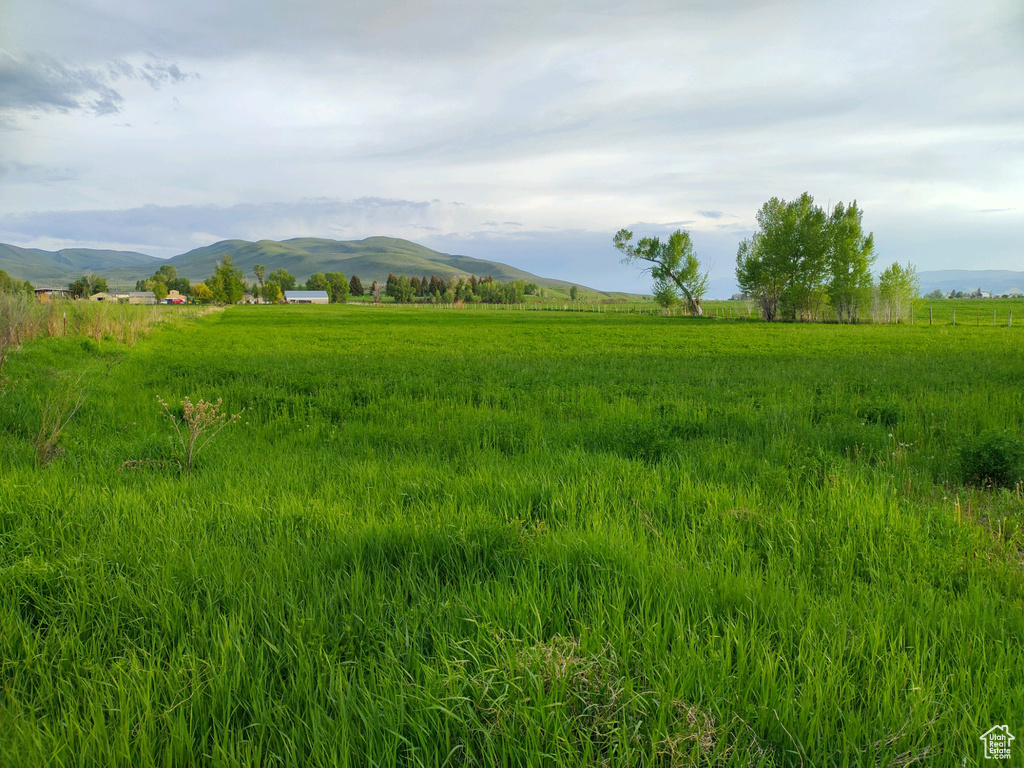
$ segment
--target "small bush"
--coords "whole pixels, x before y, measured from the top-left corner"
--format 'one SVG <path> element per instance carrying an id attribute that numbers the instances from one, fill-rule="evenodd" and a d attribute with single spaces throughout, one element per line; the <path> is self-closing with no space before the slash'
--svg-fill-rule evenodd
<path id="1" fill-rule="evenodd" d="M 1024 445 L 1019 438 L 1005 431 L 987 431 L 965 443 L 960 450 L 960 464 L 962 479 L 967 483 L 979 485 L 1011 487 L 1020 480 L 1024 471 Z"/>

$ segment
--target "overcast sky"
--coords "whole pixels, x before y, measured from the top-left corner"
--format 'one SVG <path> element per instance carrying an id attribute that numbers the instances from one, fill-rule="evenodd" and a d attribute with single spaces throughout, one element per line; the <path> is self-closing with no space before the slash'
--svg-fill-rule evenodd
<path id="1" fill-rule="evenodd" d="M 0 0 L 0 242 L 51 249 L 73 246 L 108 247 L 168 256 L 222 239 L 400 236 L 449 252 L 502 260 L 534 272 L 603 288 L 646 288 L 610 245 L 613 232 L 629 225 L 641 236 L 686 228 L 717 279 L 732 276 L 737 242 L 751 233 L 757 208 L 772 195 L 789 199 L 807 190 L 823 205 L 858 200 L 875 235 L 880 264 L 911 261 L 921 270 L 952 268 L 1024 269 L 1024 3 L 1020 0 L 795 0 L 787 3 L 750 0 L 585 0 L 424 0 L 361 2 L 330 0 Z"/>

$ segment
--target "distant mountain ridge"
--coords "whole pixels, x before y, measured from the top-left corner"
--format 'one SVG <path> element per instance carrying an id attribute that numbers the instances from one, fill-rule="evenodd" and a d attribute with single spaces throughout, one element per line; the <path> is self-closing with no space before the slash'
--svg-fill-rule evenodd
<path id="1" fill-rule="evenodd" d="M 119 269 L 136 269 L 150 274 L 157 269 L 163 260 L 138 252 L 78 248 L 64 249 L 54 252 L 31 248 L 22 248 L 14 245 L 0 244 L 0 268 L 13 277 L 32 282 L 40 281 L 55 282 L 79 277 L 86 271 L 103 274 Z"/>
<path id="2" fill-rule="evenodd" d="M 945 293 L 952 291 L 972 292 L 978 289 L 989 292 L 993 295 L 1002 295 L 1018 292 L 1024 293 L 1024 271 L 998 270 L 938 270 L 919 272 L 921 295 L 929 293 L 937 289 Z"/>
<path id="3" fill-rule="evenodd" d="M 385 237 L 371 237 L 357 241 L 340 241 L 318 238 L 297 238 L 281 241 L 263 240 L 259 241 L 225 240 L 166 259 L 160 259 L 140 253 L 86 249 L 68 249 L 52 252 L 0 244 L 0 268 L 20 279 L 58 283 L 78 278 L 86 269 L 107 278 L 111 285 L 129 285 L 151 276 L 163 264 L 173 265 L 180 275 L 194 281 L 203 281 L 212 274 L 218 261 L 230 254 L 235 266 L 243 270 L 248 280 L 253 278 L 256 263 L 265 266 L 268 274 L 282 267 L 302 282 L 316 272 L 343 272 L 347 276 L 358 275 L 367 286 L 374 280 L 383 282 L 390 273 L 412 276 L 437 275 L 445 278 L 462 275 L 490 276 L 500 281 L 523 280 L 547 287 L 566 287 L 573 283 L 538 276 L 504 263 L 439 252 L 407 240 Z"/>

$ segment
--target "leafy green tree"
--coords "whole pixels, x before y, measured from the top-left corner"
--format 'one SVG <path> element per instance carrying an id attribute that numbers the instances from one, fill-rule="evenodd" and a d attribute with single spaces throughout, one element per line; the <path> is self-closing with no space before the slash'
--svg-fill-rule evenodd
<path id="1" fill-rule="evenodd" d="M 901 318 L 907 316 L 913 300 L 919 295 L 919 280 L 915 268 L 909 263 L 904 267 L 895 262 L 880 274 L 878 285 L 878 295 L 880 319 L 884 318 L 886 322 L 899 323 Z"/>
<path id="2" fill-rule="evenodd" d="M 327 279 L 323 273 L 313 273 L 308 279 L 306 283 L 305 289 L 312 291 L 328 291 L 328 286 Z"/>
<path id="3" fill-rule="evenodd" d="M 471 302 L 474 297 L 472 289 L 469 282 L 463 278 L 460 278 L 455 289 L 455 300 L 458 302 Z"/>
<path id="4" fill-rule="evenodd" d="M 392 291 L 392 295 L 397 303 L 412 303 L 414 299 L 415 294 L 413 290 L 411 280 L 404 274 L 396 279 Z"/>
<path id="5" fill-rule="evenodd" d="M 862 224 L 863 213 L 855 201 L 846 208 L 841 202 L 836 205 L 827 223 L 828 261 L 828 294 L 832 305 L 836 312 L 839 322 L 857 322 L 859 309 L 867 304 L 871 294 L 872 282 L 870 269 L 875 260 L 873 234 L 864 235 Z"/>
<path id="6" fill-rule="evenodd" d="M 625 255 L 621 262 L 628 264 L 646 263 L 651 265 L 642 269 L 650 273 L 657 285 L 661 284 L 666 292 L 673 285 L 686 301 L 693 316 L 703 316 L 702 299 L 708 288 L 708 273 L 702 269 L 693 247 L 689 233 L 678 229 L 663 244 L 658 237 L 641 238 L 634 247 L 631 242 L 634 233 L 622 228 L 614 237 L 614 246 Z"/>
<path id="7" fill-rule="evenodd" d="M 574 285 L 570 286 L 569 296 L 570 300 L 575 301 L 578 299 L 579 294 L 578 287 Z"/>
<path id="8" fill-rule="evenodd" d="M 656 281 L 653 287 L 653 296 L 656 303 L 664 309 L 671 309 L 682 304 L 678 289 L 675 284 L 663 278 Z"/>
<path id="9" fill-rule="evenodd" d="M 346 302 L 349 296 L 350 285 L 343 273 L 337 272 L 329 272 L 324 275 L 327 283 L 327 289 L 331 302 L 338 303 L 342 303 Z"/>
<path id="10" fill-rule="evenodd" d="M 749 239 L 742 241 L 738 249 L 736 276 L 741 292 L 759 301 L 765 320 L 814 317 L 825 294 L 825 278 L 827 273 L 829 248 L 826 216 L 807 192 L 790 202 L 775 197 L 764 204 L 757 215 L 758 231 Z"/>
<path id="11" fill-rule="evenodd" d="M 397 275 L 389 272 L 386 282 L 384 291 L 385 295 L 394 298 L 396 294 L 396 287 L 399 279 Z"/>
<path id="12" fill-rule="evenodd" d="M 22 281 L 12 277 L 3 270 L 0 270 L 0 293 L 5 294 L 23 294 L 34 295 L 34 290 L 31 284 L 26 281 Z"/>
<path id="13" fill-rule="evenodd" d="M 259 291 L 258 295 L 262 297 L 264 296 L 264 290 L 266 270 L 265 265 L 259 264 L 255 264 L 253 268 L 254 274 L 259 284 Z"/>
<path id="14" fill-rule="evenodd" d="M 359 297 L 364 295 L 364 289 L 360 279 L 357 275 L 353 275 L 349 283 L 350 295 L 354 297 Z"/>
<path id="15" fill-rule="evenodd" d="M 80 278 L 69 284 L 69 290 L 73 298 L 87 298 L 99 292 L 106 292 L 108 288 L 106 279 L 87 272 Z"/>
<path id="16" fill-rule="evenodd" d="M 931 299 L 943 299 L 944 297 L 942 290 L 938 288 L 926 294 L 924 298 Z"/>
<path id="17" fill-rule="evenodd" d="M 154 275 L 154 278 L 168 284 L 172 281 L 178 279 L 178 273 L 176 267 L 169 264 L 165 264 L 160 267 Z"/>
<path id="18" fill-rule="evenodd" d="M 214 301 L 220 304 L 235 304 L 241 301 L 244 294 L 243 275 L 242 271 L 233 265 L 233 257 L 227 253 L 216 265 L 213 276 L 207 280 L 206 284 L 212 293 Z"/>
<path id="19" fill-rule="evenodd" d="M 192 298 L 196 301 L 202 303 L 207 303 L 213 301 L 213 293 L 206 283 L 201 282 L 193 285 L 192 288 Z"/>
<path id="20" fill-rule="evenodd" d="M 283 268 L 280 268 L 271 273 L 268 279 L 274 281 L 282 292 L 287 291 L 294 290 L 296 285 L 296 278 Z"/>
<path id="21" fill-rule="evenodd" d="M 281 300 L 283 293 L 279 284 L 274 279 L 268 279 L 263 288 L 263 299 L 268 303 L 275 303 Z"/>
<path id="22" fill-rule="evenodd" d="M 168 296 L 169 291 L 165 283 L 158 280 L 154 280 L 152 289 L 158 303 L 162 301 Z"/>

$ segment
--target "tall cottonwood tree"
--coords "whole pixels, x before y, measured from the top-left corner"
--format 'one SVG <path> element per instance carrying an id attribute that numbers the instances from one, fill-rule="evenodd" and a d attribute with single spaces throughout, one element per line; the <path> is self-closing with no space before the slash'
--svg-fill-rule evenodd
<path id="1" fill-rule="evenodd" d="M 212 293 L 213 300 L 220 304 L 234 304 L 240 302 L 244 296 L 243 271 L 233 266 L 233 255 L 227 254 L 216 264 L 213 276 L 207 280 L 206 284 Z"/>
<path id="2" fill-rule="evenodd" d="M 271 273 L 268 279 L 273 281 L 278 285 L 282 292 L 287 291 L 294 290 L 296 286 L 296 279 L 292 274 L 282 267 Z"/>
<path id="3" fill-rule="evenodd" d="M 899 323 L 901 319 L 908 316 L 912 302 L 919 294 L 919 280 L 914 266 L 909 263 L 904 267 L 897 263 L 893 264 L 880 274 L 877 290 L 878 306 L 877 311 L 878 319 L 887 322 Z"/>
<path id="4" fill-rule="evenodd" d="M 701 267 L 688 232 L 677 229 L 664 243 L 657 237 L 644 237 L 632 245 L 633 232 L 621 228 L 613 238 L 614 247 L 624 254 L 623 264 L 650 264 L 642 268 L 642 272 L 649 272 L 655 281 L 656 298 L 663 303 L 672 296 L 684 298 L 693 316 L 703 316 L 702 299 L 708 288 L 708 273 Z"/>
<path id="5" fill-rule="evenodd" d="M 758 230 L 752 237 L 741 242 L 737 254 L 736 278 L 742 292 L 757 301 L 766 320 L 789 319 L 817 319 L 827 301 L 832 304 L 840 322 L 856 322 L 859 310 L 871 295 L 871 266 L 874 261 L 873 234 L 864 235 L 862 223 L 863 212 L 854 201 L 849 207 L 839 202 L 828 216 L 806 191 L 796 200 L 769 199 L 757 213 Z"/>
<path id="6" fill-rule="evenodd" d="M 350 293 L 350 286 L 345 274 L 338 272 L 327 272 L 325 275 L 330 301 L 334 303 L 343 303 L 347 301 Z"/>
<path id="7" fill-rule="evenodd" d="M 265 265 L 255 264 L 253 270 L 259 284 L 259 295 L 265 299 L 265 289 L 264 291 L 266 269 Z"/>
<path id="8" fill-rule="evenodd" d="M 871 267 L 875 260 L 873 234 L 864 235 L 862 223 L 863 212 L 855 201 L 848 206 L 838 203 L 833 210 L 828 220 L 829 270 L 828 294 L 839 322 L 857 323 L 860 308 L 868 306 L 872 288 Z"/>
<path id="9" fill-rule="evenodd" d="M 758 231 L 749 239 L 742 241 L 738 249 L 736 276 L 741 291 L 757 300 L 765 319 L 772 320 L 783 318 L 810 318 L 815 316 L 823 299 L 828 260 L 827 217 L 806 192 L 790 202 L 772 197 L 757 213 Z"/>

